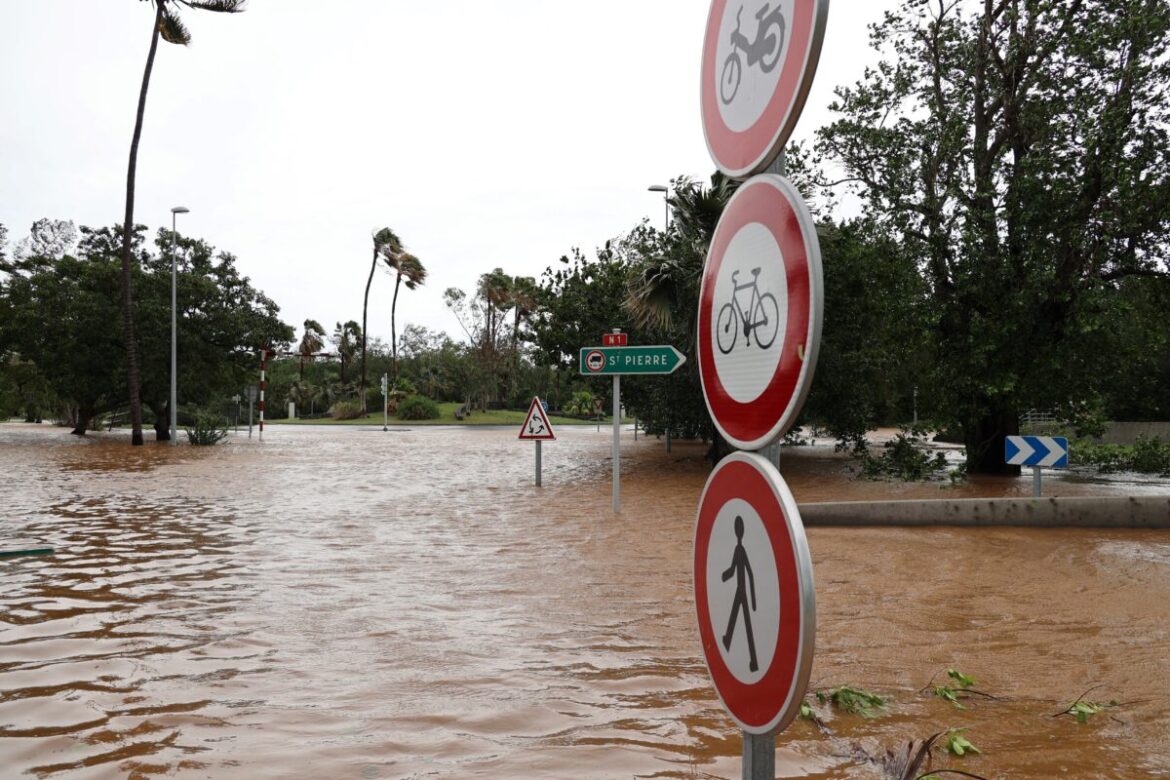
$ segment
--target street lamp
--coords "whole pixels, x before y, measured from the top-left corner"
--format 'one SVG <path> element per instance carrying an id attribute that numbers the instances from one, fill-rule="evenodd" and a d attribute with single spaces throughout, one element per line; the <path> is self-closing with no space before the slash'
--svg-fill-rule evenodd
<path id="1" fill-rule="evenodd" d="M 669 198 L 668 200 L 669 187 L 662 185 L 653 185 L 648 188 L 648 191 L 655 192 L 663 192 L 665 212 L 665 228 L 669 229 Z"/>
<path id="2" fill-rule="evenodd" d="M 170 238 L 170 248 L 172 271 L 172 283 L 171 354 L 170 400 L 170 446 L 177 446 L 177 276 L 175 246 L 176 222 L 177 215 L 189 213 L 189 209 L 183 206 L 176 206 L 171 209 L 172 217 L 172 232 Z"/>

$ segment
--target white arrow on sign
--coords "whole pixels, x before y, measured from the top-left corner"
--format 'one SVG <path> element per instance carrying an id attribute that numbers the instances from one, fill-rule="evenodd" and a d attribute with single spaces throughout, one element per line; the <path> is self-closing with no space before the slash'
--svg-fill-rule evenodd
<path id="1" fill-rule="evenodd" d="M 1030 457 L 1034 454 L 1035 450 L 1028 442 L 1025 437 L 1013 437 L 1013 444 L 1019 449 L 1011 459 L 1007 461 L 1007 465 L 1026 465 Z"/>
<path id="2" fill-rule="evenodd" d="M 1042 458 L 1038 465 L 1045 467 L 1051 467 L 1066 456 L 1066 451 L 1057 441 L 1050 437 L 1040 437 L 1041 442 L 1048 450 L 1048 454 Z"/>

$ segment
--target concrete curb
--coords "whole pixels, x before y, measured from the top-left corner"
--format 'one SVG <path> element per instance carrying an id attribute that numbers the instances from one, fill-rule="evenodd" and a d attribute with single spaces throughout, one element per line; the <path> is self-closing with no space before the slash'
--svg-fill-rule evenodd
<path id="1" fill-rule="evenodd" d="M 914 500 L 871 502 L 863 501 L 801 504 L 799 508 L 804 525 L 812 527 L 877 526 L 1007 526 L 1026 527 L 1170 529 L 1170 496 L 1143 497 L 1080 497 Z"/>

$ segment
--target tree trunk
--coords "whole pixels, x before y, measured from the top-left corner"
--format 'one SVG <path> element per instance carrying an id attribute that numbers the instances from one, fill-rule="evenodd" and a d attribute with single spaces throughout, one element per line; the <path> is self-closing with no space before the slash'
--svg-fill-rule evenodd
<path id="1" fill-rule="evenodd" d="M 122 239 L 122 298 L 124 338 L 126 343 L 128 390 L 132 431 L 131 445 L 141 446 L 143 442 L 139 366 L 133 318 L 133 300 L 131 286 L 132 237 L 134 224 L 134 208 L 136 163 L 143 123 L 146 99 L 162 21 L 163 3 L 158 1 L 149 51 L 141 86 L 128 166 L 124 227 Z"/>
<path id="2" fill-rule="evenodd" d="M 71 435 L 81 436 L 85 436 L 90 422 L 93 418 L 95 410 L 93 405 L 78 405 L 76 413 L 75 427 L 70 431 Z"/>
<path id="3" fill-rule="evenodd" d="M 164 406 L 156 403 L 149 404 L 155 418 L 154 427 L 155 431 L 156 441 L 170 441 L 170 430 L 169 426 L 170 412 L 170 404 L 169 399 Z"/>
<path id="4" fill-rule="evenodd" d="M 1009 435 L 1018 435 L 1020 429 L 1017 411 L 1001 409 L 989 412 L 965 426 L 965 440 L 967 455 L 967 467 L 969 473 L 974 473 L 1013 476 L 1019 476 L 1021 467 L 1006 465 L 1005 460 L 1005 438 Z"/>
<path id="5" fill-rule="evenodd" d="M 401 280 L 401 269 L 397 275 L 394 293 L 392 301 L 391 319 L 392 339 L 392 387 L 396 386 L 398 378 L 398 368 L 396 338 L 396 306 Z"/>
<path id="6" fill-rule="evenodd" d="M 363 304 L 362 337 L 361 348 L 361 374 L 360 387 L 361 405 L 363 413 L 367 413 L 366 398 L 366 384 L 367 374 L 366 361 L 367 327 L 368 298 L 376 266 L 379 246 L 375 243 L 370 271 L 365 289 Z"/>

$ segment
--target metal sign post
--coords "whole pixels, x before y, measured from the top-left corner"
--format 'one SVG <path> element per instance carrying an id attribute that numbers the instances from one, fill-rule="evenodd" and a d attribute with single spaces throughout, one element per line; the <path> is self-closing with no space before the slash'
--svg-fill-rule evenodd
<path id="1" fill-rule="evenodd" d="M 384 422 L 383 428 L 383 432 L 388 431 L 387 421 L 388 393 L 388 376 L 383 373 L 381 380 L 382 402 Z"/>
<path id="2" fill-rule="evenodd" d="M 621 421 L 620 376 L 624 374 L 660 375 L 673 373 L 686 361 L 686 357 L 671 345 L 627 346 L 628 336 L 616 328 L 609 334 L 603 334 L 603 347 L 581 347 L 579 369 L 583 376 L 613 375 L 613 441 L 612 452 L 613 474 L 612 506 L 615 513 L 620 512 L 620 425 Z M 600 429 L 600 400 L 594 405 L 598 413 L 598 432 Z"/>
<path id="3" fill-rule="evenodd" d="M 614 375 L 613 380 L 613 433 L 612 456 L 612 509 L 615 514 L 620 512 L 620 384 L 620 375 Z"/>
<path id="4" fill-rule="evenodd" d="M 1068 467 L 1068 439 L 1064 437 L 1032 436 L 1006 436 L 1005 441 L 1005 463 L 1009 465 L 1031 466 L 1033 473 L 1033 498 L 1041 498 L 1041 468 L 1046 467 L 1063 469 Z"/>
<path id="5" fill-rule="evenodd" d="M 555 434 L 545 411 L 544 405 L 538 397 L 534 397 L 520 431 L 518 438 L 535 442 L 535 485 L 539 488 L 542 484 L 542 457 L 541 446 L 543 441 L 555 441 Z"/>

